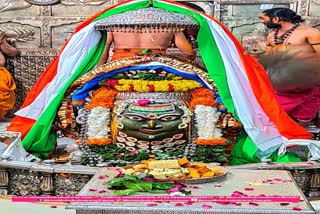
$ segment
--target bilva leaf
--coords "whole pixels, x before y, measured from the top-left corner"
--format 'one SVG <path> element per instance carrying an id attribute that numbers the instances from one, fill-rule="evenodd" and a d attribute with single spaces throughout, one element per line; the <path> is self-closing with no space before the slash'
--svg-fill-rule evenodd
<path id="1" fill-rule="evenodd" d="M 139 183 L 137 183 L 130 181 L 126 181 L 124 182 L 123 183 L 123 184 L 126 188 L 131 189 L 138 191 L 144 191 L 144 188 L 142 187 L 141 186 Z"/>
<path id="2" fill-rule="evenodd" d="M 124 176 L 122 177 L 127 181 L 135 181 L 139 180 L 135 177 L 127 174 Z"/>
<path id="3" fill-rule="evenodd" d="M 180 191 L 180 192 L 186 195 L 191 195 L 191 191 L 181 190 Z"/>
<path id="4" fill-rule="evenodd" d="M 140 180 L 146 177 L 148 175 L 146 173 L 142 173 L 135 176 Z"/>
<path id="5" fill-rule="evenodd" d="M 125 195 L 127 196 L 135 194 L 137 192 L 139 192 L 137 190 L 133 189 L 127 189 L 125 190 L 116 190 L 115 189 L 114 194 L 120 196 L 125 196 Z"/>
<path id="6" fill-rule="evenodd" d="M 173 188 L 175 185 L 170 183 L 160 182 L 152 182 L 153 189 L 157 189 L 166 190 Z"/>
<path id="7" fill-rule="evenodd" d="M 108 180 L 108 185 L 113 187 L 118 186 L 122 186 L 123 185 L 123 181 L 124 182 L 127 180 L 123 177 L 119 178 L 115 178 L 109 181 Z"/>
<path id="8" fill-rule="evenodd" d="M 144 190 L 149 192 L 150 191 L 152 190 L 153 186 L 151 182 L 142 182 L 138 183 L 140 187 L 144 189 Z"/>

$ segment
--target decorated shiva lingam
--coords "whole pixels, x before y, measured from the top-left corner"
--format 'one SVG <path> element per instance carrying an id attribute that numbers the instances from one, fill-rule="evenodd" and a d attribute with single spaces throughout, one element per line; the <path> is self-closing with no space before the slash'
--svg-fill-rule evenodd
<path id="1" fill-rule="evenodd" d="M 84 153 L 85 163 L 91 165 L 102 163 L 109 165 L 125 165 L 147 159 L 151 157 L 157 159 L 175 159 L 187 156 L 190 160 L 197 161 L 218 162 L 223 163 L 227 161 L 228 146 L 233 144 L 242 126 L 226 110 L 217 92 L 215 93 L 205 87 L 213 87 L 205 84 L 205 86 L 194 80 L 186 79 L 179 75 L 174 75 L 161 69 L 157 71 L 147 69 L 136 71 L 128 71 L 100 81 L 98 88 L 88 93 L 84 107 L 79 109 L 76 121 L 81 127 L 81 142 L 79 147 Z M 208 79 L 206 72 L 201 72 L 202 78 Z M 146 77 L 153 79 L 159 80 L 146 80 Z M 164 60 L 171 60 L 169 57 Z M 210 154 L 210 158 L 205 156 Z"/>
<path id="2" fill-rule="evenodd" d="M 188 61 L 180 60 L 165 56 L 148 56 L 144 55 L 121 59 L 107 63 L 90 71 L 72 84 L 68 92 L 72 98 L 71 102 L 68 95 L 58 114 L 62 116 L 62 126 L 80 130 L 79 148 L 83 153 L 82 157 L 83 163 L 92 166 L 99 164 L 110 166 L 127 165 L 151 158 L 158 159 L 175 159 L 186 157 L 192 161 L 215 162 L 224 163 L 228 162 L 228 155 L 242 127 L 226 109 L 213 82 L 206 71 Z M 188 29 L 196 30 L 200 27 L 191 16 L 169 12 L 158 8 L 151 7 L 122 13 L 98 21 L 95 25 L 95 30 L 100 30 L 128 32 L 174 32 Z M 74 113 L 63 113 L 65 109 L 75 109 Z M 68 106 L 70 102 L 74 103 L 73 108 Z M 69 119 L 70 115 L 75 117 Z"/>
<path id="3" fill-rule="evenodd" d="M 125 148 L 130 151 L 140 151 L 150 153 L 175 151 L 177 149 L 184 149 L 187 141 L 188 129 L 191 119 L 191 112 L 183 102 L 172 100 L 164 100 L 162 101 L 156 100 L 143 99 L 141 100 L 122 101 L 117 107 L 115 114 L 118 131 L 116 134 L 116 145 L 121 148 Z"/>

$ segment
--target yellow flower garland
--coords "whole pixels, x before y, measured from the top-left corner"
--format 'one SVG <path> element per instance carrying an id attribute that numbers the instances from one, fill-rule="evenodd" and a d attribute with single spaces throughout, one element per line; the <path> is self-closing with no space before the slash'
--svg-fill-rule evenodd
<path id="1" fill-rule="evenodd" d="M 201 84 L 194 80 L 170 80 L 156 81 L 140 80 L 136 80 L 122 79 L 120 80 L 119 81 L 119 85 L 113 86 L 119 91 L 127 91 L 146 92 L 150 92 L 150 87 L 152 87 L 154 92 L 181 91 L 186 91 L 202 87 L 202 84 Z"/>

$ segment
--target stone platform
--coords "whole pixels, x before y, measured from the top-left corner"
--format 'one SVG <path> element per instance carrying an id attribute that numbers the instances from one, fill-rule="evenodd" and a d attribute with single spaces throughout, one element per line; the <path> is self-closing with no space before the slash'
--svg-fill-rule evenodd
<path id="1" fill-rule="evenodd" d="M 7 161 L 0 161 L 0 195 L 19 195 L 23 196 L 27 195 L 31 195 L 35 196 L 40 195 L 50 195 L 63 196 L 76 195 L 98 170 L 97 168 L 84 166 L 73 166 L 69 164 L 57 164 L 49 165 L 29 162 Z"/>
<path id="2" fill-rule="evenodd" d="M 99 169 L 97 168 L 87 166 L 64 164 L 44 164 L 24 162 L 0 160 L 0 195 L 55 195 L 59 196 L 72 195 L 76 195 Z M 299 163 L 288 163 L 284 164 L 268 163 L 250 164 L 239 166 L 234 166 L 229 168 L 236 169 L 265 170 L 286 170 L 290 172 L 299 187 L 306 196 L 310 198 L 320 197 L 320 162 L 301 162 Z M 0 122 L 0 132 L 5 130 L 9 123 Z"/>
<path id="3" fill-rule="evenodd" d="M 172 202 L 150 202 L 148 201 L 142 202 L 75 202 L 70 204 L 66 209 L 76 209 L 78 214 L 130 213 L 130 214 L 137 213 L 150 213 L 155 214 L 166 213 L 170 214 L 179 213 L 221 213 L 291 213 L 298 209 L 301 209 L 299 213 L 315 213 L 312 207 L 301 191 L 297 186 L 289 172 L 282 170 L 253 170 L 228 168 L 229 172 L 225 179 L 212 183 L 208 183 L 193 185 L 188 187 L 191 191 L 193 196 L 229 196 L 236 191 L 238 191 L 249 196 L 256 196 L 260 195 L 271 196 L 300 196 L 300 202 L 296 203 L 290 203 L 282 204 L 278 202 L 235 202 L 238 204 L 224 204 L 212 202 L 195 202 L 187 205 L 182 203 Z M 113 191 L 107 189 L 106 182 L 118 174 L 114 168 L 101 169 L 85 187 L 81 191 L 77 196 L 114 196 Z M 159 196 L 159 194 L 155 195 L 144 193 L 140 193 L 136 196 Z M 104 190 L 105 192 L 99 193 L 91 189 Z M 262 183 L 267 180 L 274 181 L 270 184 Z M 105 180 L 100 178 L 106 176 Z"/>

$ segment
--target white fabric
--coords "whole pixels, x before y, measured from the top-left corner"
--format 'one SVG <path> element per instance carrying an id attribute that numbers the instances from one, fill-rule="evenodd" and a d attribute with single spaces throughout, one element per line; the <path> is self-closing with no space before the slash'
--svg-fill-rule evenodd
<path id="1" fill-rule="evenodd" d="M 318 141 L 313 140 L 297 139 L 293 139 L 295 140 L 290 140 L 282 144 L 278 151 L 278 155 L 281 156 L 285 154 L 287 150 L 287 147 L 290 147 L 296 145 L 309 147 L 308 148 L 311 154 L 311 158 L 319 160 L 320 158 L 320 142 Z"/>
<path id="2" fill-rule="evenodd" d="M 256 145 L 262 152 L 267 151 L 271 153 L 286 140 L 279 132 L 273 123 L 262 109 L 253 92 L 240 58 L 234 42 L 228 37 L 219 25 L 210 19 L 206 18 L 223 60 L 226 72 L 229 88 L 234 104 L 236 112 L 244 127 L 248 135 Z M 272 151 L 269 150 L 273 147 Z"/>
<path id="3" fill-rule="evenodd" d="M 22 109 L 15 113 L 15 115 L 35 120 L 37 120 L 45 110 L 50 104 L 52 100 L 56 97 L 59 92 L 65 85 L 92 49 L 96 46 L 99 41 L 101 37 L 101 33 L 99 31 L 95 31 L 93 27 L 96 22 L 92 22 L 92 23 L 85 27 L 75 34 L 72 37 L 62 52 L 59 58 L 59 62 L 56 75 L 52 81 L 46 86 L 31 104 Z M 124 7 L 145 0 L 135 0 L 118 6 L 118 8 Z"/>
<path id="4" fill-rule="evenodd" d="M 11 142 L 10 144 L 4 151 L 0 151 L 0 159 L 3 159 L 15 161 L 26 161 L 27 153 L 23 147 L 21 141 L 21 133 L 19 132 L 11 132 L 7 131 L 6 133 L 11 134 L 15 134 L 17 135 L 16 139 Z M 2 144 L 1 141 L 0 144 Z"/>
<path id="5" fill-rule="evenodd" d="M 233 42 L 218 24 L 204 16 L 210 27 L 212 34 L 216 41 L 226 69 L 227 79 L 229 85 L 229 89 L 235 106 L 236 112 L 240 119 L 248 135 L 261 151 L 273 150 L 282 144 L 286 139 L 278 131 L 274 124 L 264 112 L 261 107 L 251 89 L 251 86 L 247 78 L 245 70 L 242 64 L 236 48 Z M 93 30 L 94 23 L 92 23 L 73 36 L 68 44 L 61 54 L 57 74 L 53 81 L 49 83 L 45 89 L 40 93 L 33 103 L 17 112 L 16 115 L 36 120 L 55 97 L 84 59 L 100 39 L 101 36 L 99 32 Z"/>
<path id="6" fill-rule="evenodd" d="M 266 157 L 274 151 L 279 148 L 279 154 L 283 155 L 286 151 L 285 148 L 289 145 L 308 145 L 313 157 L 316 158 L 320 157 L 320 147 L 318 146 L 319 142 L 310 140 L 289 140 L 280 134 L 275 125 L 265 113 L 258 102 L 252 90 L 244 67 L 238 54 L 235 44 L 218 24 L 204 15 L 201 16 L 206 19 L 208 24 L 215 39 L 224 63 L 227 75 L 227 79 L 234 104 L 236 112 L 248 135 L 260 150 L 257 153 L 259 157 Z M 159 0 L 155 0 L 167 4 L 172 4 Z M 186 9 L 188 9 L 183 6 L 179 6 Z M 177 5 L 173 5 L 178 7 Z"/>
<path id="7" fill-rule="evenodd" d="M 45 109 L 57 95 L 77 69 L 90 52 L 97 44 L 101 38 L 101 34 L 99 31 L 95 31 L 93 27 L 95 23 L 91 23 L 73 36 L 61 54 L 58 66 L 57 73 L 54 79 L 46 86 L 32 103 L 24 108 L 15 113 L 16 115 L 32 119 L 37 120 Z"/>

